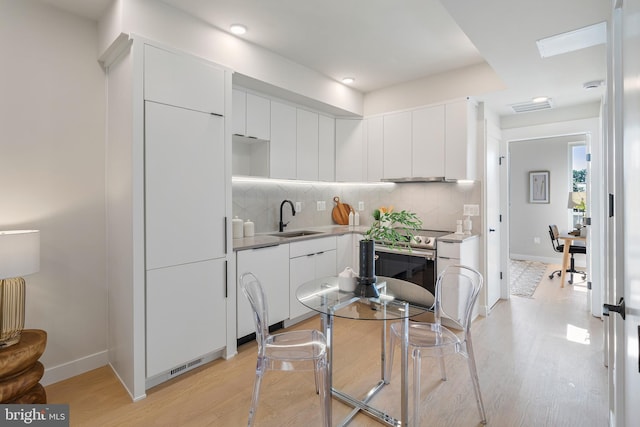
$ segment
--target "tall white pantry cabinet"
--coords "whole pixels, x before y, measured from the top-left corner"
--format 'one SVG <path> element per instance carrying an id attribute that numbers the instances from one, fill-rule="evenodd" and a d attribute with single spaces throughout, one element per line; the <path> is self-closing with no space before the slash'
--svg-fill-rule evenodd
<path id="1" fill-rule="evenodd" d="M 144 396 L 147 389 L 178 374 L 225 354 L 228 340 L 228 305 L 227 273 L 232 252 L 229 223 L 231 200 L 230 141 L 231 73 L 228 69 L 195 57 L 158 46 L 135 36 L 119 57 L 106 64 L 108 76 L 107 193 L 107 212 L 109 252 L 109 361 L 135 400 Z"/>

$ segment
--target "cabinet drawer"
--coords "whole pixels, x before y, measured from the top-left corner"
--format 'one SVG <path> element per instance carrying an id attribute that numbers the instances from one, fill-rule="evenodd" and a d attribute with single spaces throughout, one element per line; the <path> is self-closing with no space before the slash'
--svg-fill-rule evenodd
<path id="1" fill-rule="evenodd" d="M 439 257 L 449 258 L 453 258 L 460 259 L 460 250 L 461 244 L 453 242 L 446 242 L 438 241 L 437 246 L 437 253 Z"/>
<path id="2" fill-rule="evenodd" d="M 337 245 L 335 236 L 313 239 L 297 242 L 290 243 L 290 258 L 298 257 L 336 249 Z"/>

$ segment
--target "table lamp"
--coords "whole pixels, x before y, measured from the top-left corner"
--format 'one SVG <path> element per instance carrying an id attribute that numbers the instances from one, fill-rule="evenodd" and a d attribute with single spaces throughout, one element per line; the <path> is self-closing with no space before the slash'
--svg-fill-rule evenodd
<path id="1" fill-rule="evenodd" d="M 21 277 L 39 271 L 40 263 L 40 230 L 15 230 L 13 231 L 0 231 L 0 348 L 5 348 L 20 342 L 21 333 L 24 328 L 25 308 L 25 280 Z"/>
<path id="2" fill-rule="evenodd" d="M 569 192 L 568 207 L 570 209 L 575 209 L 579 211 L 586 211 L 586 192 L 580 191 L 576 192 Z"/>

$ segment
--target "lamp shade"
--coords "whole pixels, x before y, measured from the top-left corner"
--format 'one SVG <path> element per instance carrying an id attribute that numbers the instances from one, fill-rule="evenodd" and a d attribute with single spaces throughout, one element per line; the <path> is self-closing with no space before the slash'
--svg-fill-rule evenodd
<path id="1" fill-rule="evenodd" d="M 38 272 L 40 268 L 40 230 L 13 230 L 11 231 L 0 231 L 0 279 L 20 277 Z"/>
<path id="2" fill-rule="evenodd" d="M 579 207 L 580 207 L 584 208 L 586 204 L 586 192 L 581 191 L 579 192 L 570 192 L 569 194 L 568 203 L 568 207 L 569 209 L 573 209 Z"/>

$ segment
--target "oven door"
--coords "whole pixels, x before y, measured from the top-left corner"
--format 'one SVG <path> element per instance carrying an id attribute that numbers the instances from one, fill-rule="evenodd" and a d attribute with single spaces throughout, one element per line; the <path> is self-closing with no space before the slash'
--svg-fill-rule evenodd
<path id="1" fill-rule="evenodd" d="M 375 274 L 377 275 L 396 278 L 416 284 L 428 290 L 433 295 L 435 295 L 435 285 L 437 272 L 434 252 L 414 250 L 411 252 L 397 250 L 376 246 Z"/>

